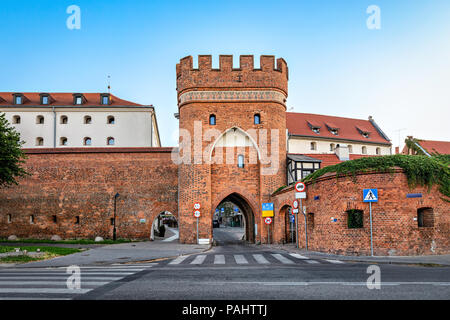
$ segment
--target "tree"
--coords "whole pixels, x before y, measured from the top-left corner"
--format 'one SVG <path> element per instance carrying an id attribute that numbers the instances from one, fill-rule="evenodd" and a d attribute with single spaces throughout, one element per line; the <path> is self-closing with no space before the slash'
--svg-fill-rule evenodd
<path id="1" fill-rule="evenodd" d="M 25 155 L 21 148 L 21 147 L 24 142 L 20 140 L 20 135 L 13 126 L 12 128 L 6 119 L 4 112 L 0 116 L 0 187 L 7 187 L 13 184 L 18 184 L 16 178 L 25 176 L 27 173 L 21 166 L 25 161 Z"/>

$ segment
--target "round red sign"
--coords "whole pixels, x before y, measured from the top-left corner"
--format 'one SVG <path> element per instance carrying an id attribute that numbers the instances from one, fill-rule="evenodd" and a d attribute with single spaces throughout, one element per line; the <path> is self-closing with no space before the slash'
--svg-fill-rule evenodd
<path id="1" fill-rule="evenodd" d="M 300 182 L 297 182 L 295 185 L 295 189 L 297 192 L 301 192 L 305 191 L 306 187 L 304 183 Z"/>
<path id="2" fill-rule="evenodd" d="M 268 217 L 266 217 L 264 221 L 266 223 L 264 224 L 270 225 L 272 222 L 272 218 Z"/>
<path id="3" fill-rule="evenodd" d="M 197 210 L 199 210 L 201 207 L 200 203 L 195 203 L 194 205 L 194 209 Z"/>

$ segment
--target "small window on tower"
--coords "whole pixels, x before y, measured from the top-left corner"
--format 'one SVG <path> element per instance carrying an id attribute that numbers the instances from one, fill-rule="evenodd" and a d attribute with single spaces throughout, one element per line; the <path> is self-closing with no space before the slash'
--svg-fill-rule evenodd
<path id="1" fill-rule="evenodd" d="M 212 125 L 216 125 L 216 117 L 213 113 L 211 116 L 210 114 L 209 120 L 209 124 Z"/>
<path id="2" fill-rule="evenodd" d="M 238 168 L 244 168 L 244 156 L 242 155 L 238 155 Z"/>
<path id="3" fill-rule="evenodd" d="M 259 121 L 261 120 L 260 118 L 260 114 L 255 114 L 254 117 L 254 124 L 258 124 L 262 123 Z"/>

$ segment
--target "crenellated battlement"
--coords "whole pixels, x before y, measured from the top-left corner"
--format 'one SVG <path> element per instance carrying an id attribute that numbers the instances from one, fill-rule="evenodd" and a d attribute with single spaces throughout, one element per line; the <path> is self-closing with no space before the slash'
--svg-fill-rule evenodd
<path id="1" fill-rule="evenodd" d="M 260 56 L 260 68 L 254 69 L 254 55 L 241 55 L 239 61 L 239 68 L 233 68 L 233 55 L 219 55 L 219 69 L 212 68 L 212 55 L 198 55 L 198 68 L 194 69 L 192 56 L 183 57 L 176 66 L 177 82 L 177 91 L 179 95 L 190 89 L 200 90 L 215 89 L 277 89 L 283 92 L 287 98 L 288 68 L 284 59 L 280 58 L 276 60 L 275 66 L 275 56 L 265 55 Z"/>

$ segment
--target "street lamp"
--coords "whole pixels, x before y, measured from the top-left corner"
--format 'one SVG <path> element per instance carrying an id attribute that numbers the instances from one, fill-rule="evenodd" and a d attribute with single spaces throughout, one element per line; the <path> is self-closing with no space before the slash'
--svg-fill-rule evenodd
<path id="1" fill-rule="evenodd" d="M 114 197 L 114 210 L 113 227 L 113 239 L 115 242 L 116 238 L 116 206 L 117 198 L 119 197 L 119 193 L 116 193 Z"/>

